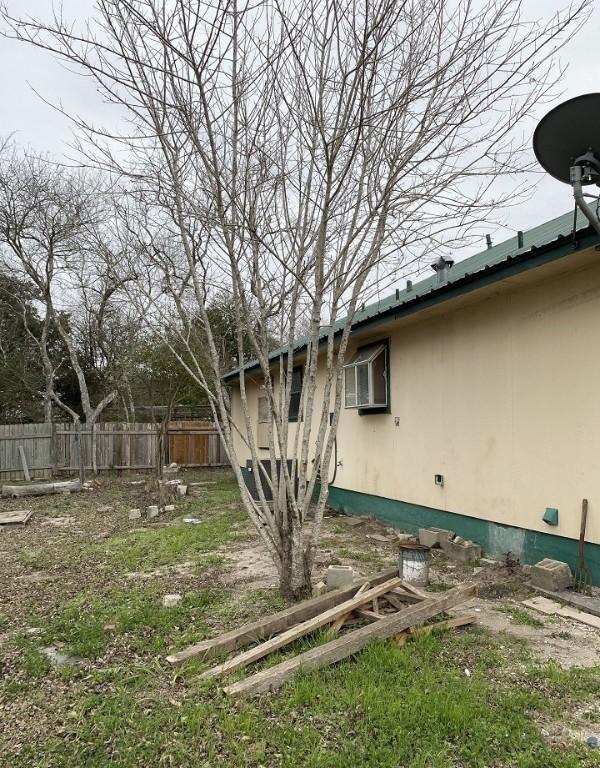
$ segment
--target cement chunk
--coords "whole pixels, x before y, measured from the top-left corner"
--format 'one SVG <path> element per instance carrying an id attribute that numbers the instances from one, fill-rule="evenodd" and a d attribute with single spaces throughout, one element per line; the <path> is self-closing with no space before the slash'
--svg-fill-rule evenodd
<path id="1" fill-rule="evenodd" d="M 179 594 L 168 594 L 163 596 L 163 600 L 162 601 L 163 607 L 168 608 L 176 607 L 182 600 L 182 596 Z"/>
<path id="2" fill-rule="evenodd" d="M 147 515 L 148 519 L 156 518 L 159 514 L 159 507 L 155 505 L 152 505 L 147 507 Z"/>
<path id="3" fill-rule="evenodd" d="M 600 629 L 600 617 L 584 612 L 572 607 L 563 605 L 545 597 L 539 596 L 523 601 L 522 605 L 531 608 L 547 615 L 556 615 L 583 623 L 596 629 Z"/>
<path id="4" fill-rule="evenodd" d="M 531 569 L 531 581 L 533 585 L 551 591 L 558 591 L 572 586 L 572 575 L 568 564 L 561 561 L 546 558 L 536 564 Z"/>
<path id="5" fill-rule="evenodd" d="M 177 486 L 177 494 L 180 496 L 185 496 L 187 495 L 188 487 L 187 485 L 181 485 L 181 484 Z"/>
<path id="6" fill-rule="evenodd" d="M 461 539 L 459 542 L 452 540 L 444 541 L 442 547 L 445 553 L 451 558 L 460 562 L 469 562 L 481 559 L 482 549 L 479 545 L 471 541 L 466 541 Z"/>
<path id="7" fill-rule="evenodd" d="M 130 520 L 134 520 L 139 519 L 143 516 L 140 509 L 131 509 L 128 514 L 129 521 Z"/>
<path id="8" fill-rule="evenodd" d="M 429 528 L 420 528 L 418 534 L 419 543 L 430 548 L 441 547 L 443 542 L 447 541 L 453 537 L 454 533 L 451 531 L 434 527 Z"/>

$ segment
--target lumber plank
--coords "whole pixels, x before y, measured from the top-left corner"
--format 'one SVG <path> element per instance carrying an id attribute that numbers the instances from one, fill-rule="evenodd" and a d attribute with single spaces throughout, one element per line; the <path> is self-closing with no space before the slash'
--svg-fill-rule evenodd
<path id="1" fill-rule="evenodd" d="M 408 582 L 402 580 L 401 588 L 407 592 L 414 595 L 420 599 L 423 600 L 429 599 L 432 595 L 425 592 Z"/>
<path id="2" fill-rule="evenodd" d="M 388 592 L 383 597 L 390 605 L 398 610 L 402 610 L 406 608 L 406 604 L 400 599 L 393 594 Z"/>
<path id="3" fill-rule="evenodd" d="M 339 617 L 332 625 L 329 630 L 331 635 L 333 636 L 337 635 L 342 626 L 351 618 L 353 612 L 349 612 Z M 369 581 L 367 582 L 360 587 L 355 596 L 362 594 L 371 586 Z"/>
<path id="4" fill-rule="evenodd" d="M 402 611 L 350 632 L 323 645 L 316 647 L 272 667 L 261 671 L 243 680 L 225 687 L 225 692 L 233 696 L 253 696 L 279 687 L 300 671 L 307 672 L 334 663 L 354 654 L 363 648 L 373 639 L 379 638 L 383 639 L 392 637 L 407 628 L 423 622 L 473 596 L 477 590 L 477 584 L 467 584 L 455 588 Z"/>
<path id="5" fill-rule="evenodd" d="M 458 617 L 444 621 L 424 626 L 416 627 L 412 627 L 395 636 L 394 641 L 401 647 L 405 644 L 407 640 L 413 637 L 427 635 L 436 630 L 447 630 L 464 626 L 477 622 L 477 618 L 474 614 Z"/>
<path id="6" fill-rule="evenodd" d="M 410 603 L 414 604 L 422 601 L 422 598 L 418 597 L 412 593 L 406 591 L 401 588 L 398 588 L 390 591 L 390 593 L 405 603 Z"/>
<path id="7" fill-rule="evenodd" d="M 355 596 L 348 600 L 299 624 L 261 644 L 254 647 L 202 673 L 201 679 L 210 679 L 236 671 L 258 660 L 306 635 L 334 621 L 340 617 L 345 617 L 357 608 L 369 603 L 379 595 L 394 587 L 399 580 L 397 577 Z"/>
<path id="8" fill-rule="evenodd" d="M 360 609 L 355 609 L 354 613 L 360 618 L 366 619 L 370 621 L 376 621 L 384 617 L 382 614 L 368 609 L 362 609 L 358 608 Z"/>
<path id="9" fill-rule="evenodd" d="M 374 586 L 389 580 L 397 574 L 398 569 L 393 567 L 366 578 L 357 579 L 350 585 L 293 605 L 278 612 L 249 623 L 215 637 L 190 646 L 181 651 L 165 657 L 170 664 L 179 664 L 195 657 L 208 658 L 223 652 L 230 652 L 279 633 L 328 609 L 343 602 L 355 594 L 359 587 L 368 582 Z"/>

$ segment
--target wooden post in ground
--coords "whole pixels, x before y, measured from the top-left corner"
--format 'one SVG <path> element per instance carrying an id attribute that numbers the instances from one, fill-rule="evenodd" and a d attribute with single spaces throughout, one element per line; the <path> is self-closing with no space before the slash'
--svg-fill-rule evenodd
<path id="1" fill-rule="evenodd" d="M 25 481 L 30 482 L 31 478 L 23 446 L 19 445 L 18 450 L 21 462 L 24 475 Z"/>
<path id="2" fill-rule="evenodd" d="M 82 443 L 81 426 L 81 421 L 76 421 L 76 428 L 74 438 L 75 440 L 76 454 L 79 470 L 79 480 L 82 485 L 85 483 L 85 463 Z"/>

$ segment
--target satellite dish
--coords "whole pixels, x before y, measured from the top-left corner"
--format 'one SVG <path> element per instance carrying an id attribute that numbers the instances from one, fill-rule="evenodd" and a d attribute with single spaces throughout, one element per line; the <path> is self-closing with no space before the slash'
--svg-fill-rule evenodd
<path id="1" fill-rule="evenodd" d="M 539 123 L 534 133 L 533 146 L 536 157 L 543 168 L 552 176 L 560 181 L 571 185 L 576 206 L 582 211 L 596 232 L 600 236 L 600 219 L 598 215 L 599 200 L 594 196 L 583 192 L 584 186 L 594 184 L 600 186 L 600 93 L 591 93 L 570 99 L 551 110 Z M 585 198 L 594 198 L 594 207 L 589 204 Z"/>
<path id="2" fill-rule="evenodd" d="M 542 118 L 534 133 L 533 140 L 534 152 L 539 163 L 550 175 L 562 182 L 573 184 L 572 166 L 582 167 L 581 184 L 600 184 L 600 93 L 590 93 L 573 98 L 557 106 Z"/>

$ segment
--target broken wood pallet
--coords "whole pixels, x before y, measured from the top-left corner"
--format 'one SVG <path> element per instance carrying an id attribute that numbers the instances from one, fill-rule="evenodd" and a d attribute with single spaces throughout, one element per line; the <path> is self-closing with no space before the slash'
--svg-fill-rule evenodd
<path id="1" fill-rule="evenodd" d="M 348 586 L 341 588 L 293 605 L 274 614 L 246 624 L 238 628 L 191 646 L 179 652 L 167 656 L 167 661 L 172 664 L 180 664 L 192 658 L 208 658 L 224 652 L 231 652 L 284 631 L 297 624 L 313 617 L 343 602 L 356 594 L 357 589 L 369 581 L 372 587 L 396 577 L 399 569 L 392 567 L 370 577 L 358 579 Z"/>
<path id="2" fill-rule="evenodd" d="M 393 637 L 414 626 L 420 624 L 476 594 L 477 586 L 472 584 L 457 587 L 439 596 L 429 596 L 420 603 L 388 616 L 383 617 L 369 624 L 300 654 L 277 665 L 258 672 L 243 680 L 223 688 L 231 696 L 252 696 L 277 688 L 300 671 L 307 672 L 334 663 L 354 654 L 362 649 L 373 639 L 384 639 Z"/>
<path id="3" fill-rule="evenodd" d="M 308 634 L 349 614 L 354 610 L 369 603 L 380 595 L 384 595 L 388 591 L 402 583 L 402 580 L 396 577 L 368 590 L 297 625 L 267 641 L 248 650 L 206 671 L 201 675 L 202 679 L 213 678 L 227 674 L 240 669 L 258 660 Z"/>

